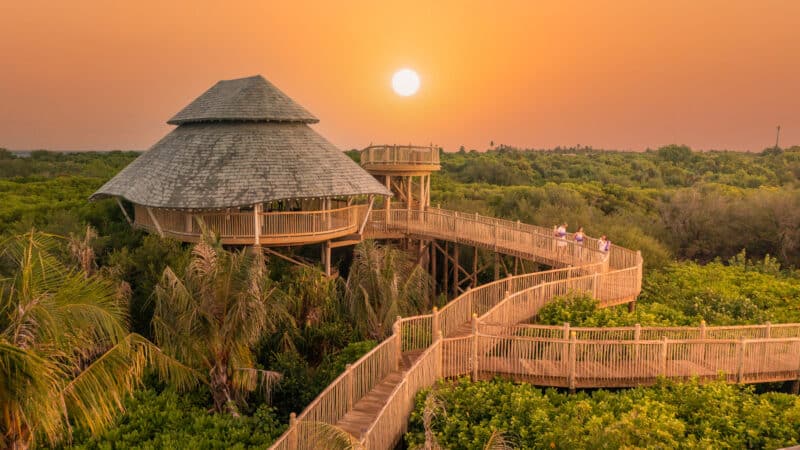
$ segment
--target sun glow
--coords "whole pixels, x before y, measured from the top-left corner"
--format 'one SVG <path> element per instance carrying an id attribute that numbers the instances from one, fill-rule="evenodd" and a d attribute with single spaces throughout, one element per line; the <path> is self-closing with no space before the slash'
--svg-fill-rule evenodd
<path id="1" fill-rule="evenodd" d="M 406 68 L 396 71 L 392 78 L 392 86 L 395 93 L 401 96 L 410 96 L 415 94 L 418 90 L 420 86 L 420 79 L 417 73 L 411 69 Z"/>

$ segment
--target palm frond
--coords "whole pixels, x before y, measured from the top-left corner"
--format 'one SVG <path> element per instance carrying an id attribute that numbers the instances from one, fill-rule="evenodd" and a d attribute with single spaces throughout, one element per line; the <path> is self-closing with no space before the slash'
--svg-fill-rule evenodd
<path id="1" fill-rule="evenodd" d="M 334 425 L 323 422 L 300 422 L 298 425 L 298 432 L 307 439 L 307 442 L 315 442 L 320 448 L 324 448 L 330 450 L 364 450 L 366 447 L 356 438 L 349 433 Z"/>
<path id="2" fill-rule="evenodd" d="M 197 372 L 161 352 L 156 346 L 140 335 L 130 334 L 99 357 L 68 383 L 63 388 L 64 403 L 71 420 L 94 433 L 99 431 L 112 420 L 117 412 L 123 410 L 123 400 L 140 384 L 145 368 L 149 366 L 155 367 L 160 376 L 179 388 L 185 389 L 195 385 L 200 376 Z"/>

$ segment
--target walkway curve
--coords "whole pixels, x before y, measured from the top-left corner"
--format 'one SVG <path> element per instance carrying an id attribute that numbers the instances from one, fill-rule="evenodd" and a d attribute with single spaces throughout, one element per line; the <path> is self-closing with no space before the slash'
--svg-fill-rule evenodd
<path id="1" fill-rule="evenodd" d="M 423 211 L 393 210 L 388 218 L 385 211 L 372 211 L 365 233 L 368 238 L 414 237 L 463 243 L 544 262 L 561 268 L 506 278 L 470 290 L 430 314 L 400 319 L 394 325 L 393 334 L 349 367 L 296 417 L 292 415 L 288 430 L 271 446 L 275 449 L 309 449 L 318 447 L 319 422 L 334 424 L 355 436 L 368 449 L 392 449 L 402 437 L 418 391 L 442 378 L 469 375 L 476 379 L 503 376 L 549 386 L 578 387 L 612 387 L 650 384 L 660 376 L 682 379 L 696 375 L 704 379 L 715 378 L 721 370 L 731 382 L 753 382 L 797 379 L 800 372 L 800 325 L 748 327 L 656 328 L 637 327 L 605 329 L 554 327 L 521 324 L 534 317 L 540 308 L 555 297 L 572 292 L 590 293 L 605 306 L 634 301 L 641 289 L 642 263 L 641 253 L 615 246 L 607 256 L 596 250 L 596 241 L 590 238 L 585 247 L 560 243 L 549 229 L 494 218 L 437 209 Z"/>

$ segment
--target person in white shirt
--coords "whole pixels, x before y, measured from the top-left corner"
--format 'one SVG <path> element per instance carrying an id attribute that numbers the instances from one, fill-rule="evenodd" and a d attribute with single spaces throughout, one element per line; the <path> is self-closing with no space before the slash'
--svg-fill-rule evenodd
<path id="1" fill-rule="evenodd" d="M 611 242 L 608 240 L 606 235 L 602 235 L 598 241 L 598 250 L 599 250 L 604 253 L 608 254 L 609 250 L 610 252 Z"/>
<path id="2" fill-rule="evenodd" d="M 555 236 L 558 240 L 557 239 L 557 244 L 558 252 L 560 253 L 566 250 L 567 243 L 566 239 L 567 231 L 567 223 L 563 223 L 558 227 L 555 232 Z"/>

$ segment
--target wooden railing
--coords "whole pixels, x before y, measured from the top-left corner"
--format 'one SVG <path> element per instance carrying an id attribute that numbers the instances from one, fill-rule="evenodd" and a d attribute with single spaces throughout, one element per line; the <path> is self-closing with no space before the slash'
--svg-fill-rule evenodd
<path id="1" fill-rule="evenodd" d="M 256 214 L 252 212 L 192 212 L 152 208 L 149 213 L 146 207 L 135 205 L 135 224 L 144 229 L 178 239 L 194 241 L 200 238 L 202 232 L 201 223 L 216 234 L 225 244 L 256 244 L 256 228 L 259 236 L 258 242 L 264 244 L 288 244 L 321 241 L 357 232 L 364 221 L 369 205 L 355 205 L 336 209 L 320 211 L 266 212 Z"/>
<path id="2" fill-rule="evenodd" d="M 393 334 L 353 364 L 348 366 L 346 371 L 338 377 L 321 393 L 313 400 L 299 416 L 290 418 L 290 427 L 271 448 L 280 449 L 319 449 L 317 438 L 320 434 L 318 423 L 335 424 L 361 399 L 386 377 L 390 373 L 399 369 L 398 364 L 400 357 L 398 342 L 401 336 Z"/>
<path id="3" fill-rule="evenodd" d="M 440 165 L 439 149 L 435 147 L 411 146 L 394 146 L 383 145 L 379 146 L 371 146 L 362 150 L 360 154 L 360 162 L 362 166 L 375 165 L 408 165 L 413 166 L 417 165 L 436 166 Z"/>
<path id="4" fill-rule="evenodd" d="M 393 327 L 393 334 L 387 341 L 398 359 L 402 353 L 422 352 L 392 391 L 368 428 L 358 437 L 367 448 L 392 448 L 403 435 L 417 390 L 432 385 L 436 379 L 475 372 L 479 369 L 478 354 L 487 350 L 486 344 L 477 340 L 477 323 L 469 325 L 473 316 L 501 315 L 506 320 L 518 321 L 512 312 L 529 316 L 531 308 L 522 308 L 525 299 L 545 295 L 550 297 L 574 289 L 588 289 L 608 305 L 638 296 L 640 281 L 628 279 L 641 276 L 641 255 L 620 247 L 613 247 L 609 255 L 589 244 L 584 247 L 569 241 L 560 246 L 551 230 L 499 219 L 436 209 L 423 211 L 372 211 L 364 237 L 380 238 L 399 234 L 441 239 L 470 244 L 563 265 L 573 266 L 511 277 L 483 285 L 468 291 L 432 313 L 408 318 L 398 318 Z M 330 386 L 296 419 L 292 419 L 289 429 L 272 447 L 278 449 L 311 448 L 315 443 L 311 419 L 334 424 L 343 417 L 341 409 L 324 417 L 316 412 L 325 401 L 352 401 L 356 397 L 349 397 L 344 400 L 337 396 L 336 389 L 348 376 L 364 378 L 368 375 L 349 369 Z M 363 366 L 376 356 L 371 352 L 354 364 Z M 611 269 L 612 260 L 618 265 L 633 264 L 620 270 Z M 606 280 L 613 282 L 611 288 L 603 288 Z M 376 384 L 372 376 L 367 386 Z M 446 340 L 439 336 L 452 336 Z"/>

